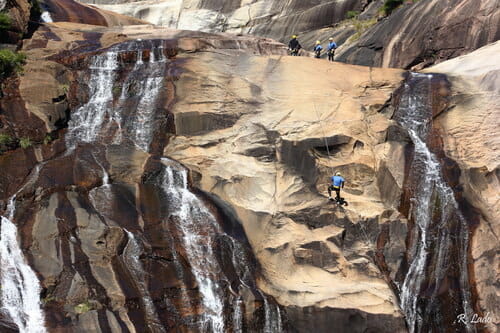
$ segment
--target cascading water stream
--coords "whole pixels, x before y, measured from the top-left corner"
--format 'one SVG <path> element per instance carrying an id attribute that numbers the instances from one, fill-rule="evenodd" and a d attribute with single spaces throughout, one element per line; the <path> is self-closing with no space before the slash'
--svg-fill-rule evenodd
<path id="1" fill-rule="evenodd" d="M 102 185 L 89 191 L 89 199 L 98 212 L 105 212 L 109 200 L 113 200 L 114 187 L 111 183 L 104 163 L 97 158 L 102 155 L 102 146 L 121 143 L 127 139 L 141 150 L 148 152 L 161 115 L 159 102 L 163 90 L 167 63 L 162 47 L 155 42 L 138 40 L 127 45 L 122 45 L 90 58 L 89 101 L 73 112 L 66 138 L 69 153 L 75 150 L 79 143 L 98 143 L 97 150 L 91 147 L 95 162 L 102 170 Z M 217 221 L 200 199 L 189 190 L 186 170 L 179 163 L 163 158 L 163 177 L 157 184 L 166 195 L 166 205 L 174 228 L 180 237 L 180 241 L 167 231 L 175 271 L 183 284 L 185 279 L 180 256 L 185 254 L 192 274 L 196 281 L 204 311 L 197 325 L 200 331 L 224 332 L 232 328 L 236 333 L 244 330 L 245 299 L 221 281 L 231 280 L 224 275 L 223 264 L 214 251 L 214 244 L 219 237 L 226 237 L 225 244 L 231 244 L 232 265 L 241 285 L 250 290 L 256 290 L 253 280 L 253 276 L 244 260 L 243 246 L 223 232 Z M 144 250 L 139 239 L 128 231 L 128 242 L 124 250 L 123 257 L 142 297 L 141 301 L 147 324 L 160 332 L 164 330 L 148 288 L 148 278 L 138 257 Z M 282 332 L 280 308 L 266 299 L 262 293 L 263 300 L 264 332 Z M 183 306 L 197 307 L 197 297 L 193 298 L 190 290 L 184 284 L 179 294 Z M 129 64 L 132 53 L 137 58 L 134 64 Z M 229 304 L 233 304 L 235 309 L 225 309 Z M 182 247 L 182 252 L 178 254 L 176 246 Z"/>
<path id="2" fill-rule="evenodd" d="M 91 143 L 99 139 L 101 143 L 111 136 L 114 138 L 113 143 L 117 144 L 121 143 L 124 137 L 129 138 L 140 149 L 148 152 L 155 127 L 155 118 L 158 98 L 164 86 L 164 72 L 166 61 L 162 47 L 155 47 L 151 42 L 147 46 L 151 47 L 149 60 L 144 62 L 142 49 L 144 41 L 130 44 L 129 49 L 121 50 L 111 50 L 99 55 L 92 56 L 90 60 L 89 101 L 80 107 L 74 112 L 68 125 L 68 133 L 66 137 L 69 153 L 73 150 L 79 142 Z M 137 52 L 137 60 L 127 76 L 122 86 L 117 85 L 118 72 L 124 65 L 120 59 L 120 52 Z M 114 102 L 115 92 L 118 88 L 120 92 L 116 106 Z M 124 109 L 132 110 L 131 114 L 123 114 Z M 133 104 L 125 106 L 126 102 Z"/>
<path id="3" fill-rule="evenodd" d="M 414 197 L 410 199 L 413 206 L 409 214 L 414 223 L 410 253 L 409 269 L 400 288 L 400 300 L 410 332 L 425 332 L 424 328 L 431 316 L 436 316 L 438 310 L 446 306 L 439 298 L 439 290 L 446 272 L 452 249 L 450 231 L 454 223 L 458 224 L 458 238 L 459 277 L 460 285 L 458 295 L 461 299 L 460 306 L 469 319 L 472 313 L 468 281 L 467 262 L 468 228 L 467 223 L 460 211 L 452 190 L 444 179 L 440 164 L 437 158 L 429 149 L 426 142 L 431 129 L 432 115 L 432 110 L 430 106 L 431 86 L 432 75 L 411 74 L 409 81 L 405 85 L 396 117 L 401 126 L 406 129 L 414 145 L 414 154 L 412 168 L 413 176 L 416 180 Z M 463 325 L 466 332 L 474 332 L 475 328 L 470 323 Z M 425 289 L 432 295 L 422 302 L 421 293 Z M 434 269 L 429 272 L 430 263 L 433 263 Z M 447 327 L 452 323 L 441 323 Z"/>
<path id="4" fill-rule="evenodd" d="M 167 194 L 169 207 L 171 211 L 171 215 L 175 217 L 191 267 L 194 276 L 197 282 L 206 312 L 205 318 L 206 322 L 202 324 L 205 330 L 210 330 L 214 332 L 224 332 L 224 292 L 217 282 L 221 273 L 221 269 L 212 248 L 212 235 L 222 232 L 215 219 L 199 199 L 188 190 L 187 173 L 183 167 L 172 161 L 163 157 L 162 161 L 166 164 L 163 182 L 163 186 Z"/>
<path id="5" fill-rule="evenodd" d="M 112 110 L 113 94 L 113 86 L 116 79 L 116 72 L 119 67 L 118 52 L 107 52 L 102 55 L 96 55 L 91 58 L 91 64 L 89 68 L 91 72 L 89 83 L 89 94 L 90 98 L 88 102 L 77 109 L 72 115 L 68 125 L 68 132 L 66 139 L 70 146 L 68 150 L 72 150 L 77 142 L 92 142 L 97 138 L 108 113 Z"/>
<path id="6" fill-rule="evenodd" d="M 137 284 L 142 296 L 141 302 L 145 310 L 147 322 L 151 331 L 154 332 L 166 332 L 158 317 L 158 315 L 152 299 L 149 292 L 147 281 L 147 275 L 141 262 L 139 257 L 143 250 L 139 242 L 136 238 L 135 235 L 127 230 L 125 230 L 128 238 L 128 241 L 123 253 L 124 260 L 130 273 L 134 276 L 134 280 Z"/>
<path id="7" fill-rule="evenodd" d="M 46 332 L 44 314 L 41 308 L 40 299 L 41 288 L 37 277 L 35 273 L 27 263 L 18 241 L 17 228 L 13 222 L 15 214 L 15 207 L 17 195 L 20 193 L 36 178 L 41 167 L 40 163 L 33 170 L 25 183 L 9 200 L 6 211 L 7 217 L 0 217 L 1 222 L 0 229 L 0 266 L 1 310 L 7 313 L 8 315 L 17 326 L 21 333 L 41 333 Z"/>
<path id="8" fill-rule="evenodd" d="M 0 249 L 1 266 L 0 270 L 1 296 L 1 304 L 2 308 L 9 316 L 19 329 L 20 333 L 40 333 L 45 332 L 44 321 L 44 315 L 41 309 L 39 296 L 41 289 L 36 275 L 26 262 L 17 239 L 17 227 L 8 219 L 1 216 Z"/>
<path id="9" fill-rule="evenodd" d="M 249 269 L 251 265 L 247 261 L 245 252 L 241 244 L 223 231 L 215 218 L 199 198 L 191 192 L 188 187 L 187 171 L 179 163 L 162 157 L 162 161 L 165 166 L 162 186 L 166 192 L 169 210 L 182 239 L 182 245 L 185 250 L 193 274 L 197 282 L 201 296 L 203 305 L 206 311 L 201 326 L 202 331 L 221 332 L 226 332 L 224 310 L 225 301 L 230 294 L 235 295 L 233 303 L 232 324 L 233 332 L 243 332 L 244 311 L 242 298 L 236 294 L 230 285 L 226 288 L 221 287 L 220 281 L 226 279 L 213 247 L 216 237 L 225 243 L 231 255 L 231 263 L 240 283 L 241 287 L 252 289 L 250 285 L 253 277 Z M 283 332 L 279 306 L 270 303 L 262 292 L 258 291 L 261 295 L 263 300 L 264 320 L 263 332 L 268 333 Z"/>

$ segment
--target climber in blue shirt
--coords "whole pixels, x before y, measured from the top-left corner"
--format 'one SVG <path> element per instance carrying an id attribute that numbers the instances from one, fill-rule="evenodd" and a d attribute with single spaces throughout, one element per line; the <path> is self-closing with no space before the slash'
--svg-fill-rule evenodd
<path id="1" fill-rule="evenodd" d="M 334 57 L 335 49 L 337 48 L 337 44 L 333 41 L 333 38 L 329 38 L 329 43 L 327 48 L 328 60 L 330 61 L 334 61 Z"/>
<path id="2" fill-rule="evenodd" d="M 328 188 L 329 198 L 329 200 L 333 200 L 331 196 L 331 192 L 333 189 L 336 193 L 336 201 L 339 202 L 341 201 L 340 193 L 340 189 L 344 187 L 345 180 L 341 176 L 340 172 L 336 172 L 334 176 L 330 178 L 332 183 Z"/>
<path id="3" fill-rule="evenodd" d="M 318 40 L 317 42 L 316 40 L 316 44 L 314 48 L 315 56 L 315 58 L 320 58 L 321 54 L 321 52 L 323 48 L 320 44 L 322 43 Z"/>

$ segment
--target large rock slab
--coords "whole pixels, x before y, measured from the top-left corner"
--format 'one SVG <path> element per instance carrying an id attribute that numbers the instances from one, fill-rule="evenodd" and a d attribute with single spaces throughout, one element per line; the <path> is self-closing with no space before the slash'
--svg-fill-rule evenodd
<path id="1" fill-rule="evenodd" d="M 385 150 L 376 147 L 385 144 L 387 130 L 392 122 L 384 107 L 403 78 L 400 70 L 373 70 L 369 68 L 317 61 L 309 58 L 272 56 L 256 57 L 243 53 L 237 56 L 221 58 L 217 53 L 204 53 L 192 58 L 185 56 L 184 72 L 176 83 L 177 101 L 173 109 L 176 135 L 171 138 L 164 153 L 191 168 L 196 186 L 229 204 L 243 226 L 263 273 L 259 286 L 287 308 L 291 326 L 300 332 L 306 327 L 322 330 L 329 326 L 329 316 L 335 316 L 339 330 L 347 331 L 351 328 L 349 317 L 360 316 L 360 332 L 370 327 L 393 332 L 404 331 L 404 322 L 398 308 L 396 298 L 373 259 L 380 227 L 399 203 L 382 198 L 377 178 L 381 159 L 386 159 Z M 348 181 L 343 197 L 350 203 L 348 207 L 341 208 L 327 202 L 326 183 L 334 170 L 342 171 Z M 400 154 L 383 173 L 394 173 L 394 187 L 400 186 L 405 159 Z M 365 324 L 366 317 L 378 323 Z"/>

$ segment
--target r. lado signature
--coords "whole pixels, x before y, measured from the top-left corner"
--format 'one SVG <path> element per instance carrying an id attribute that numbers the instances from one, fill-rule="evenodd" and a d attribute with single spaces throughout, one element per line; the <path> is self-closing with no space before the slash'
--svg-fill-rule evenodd
<path id="1" fill-rule="evenodd" d="M 464 324 L 474 324 L 481 323 L 483 324 L 490 323 L 494 320 L 493 319 L 490 313 L 490 312 L 486 312 L 485 316 L 481 316 L 477 314 L 473 314 L 472 316 L 467 316 L 467 314 L 463 313 L 458 315 L 457 318 L 456 322 Z"/>

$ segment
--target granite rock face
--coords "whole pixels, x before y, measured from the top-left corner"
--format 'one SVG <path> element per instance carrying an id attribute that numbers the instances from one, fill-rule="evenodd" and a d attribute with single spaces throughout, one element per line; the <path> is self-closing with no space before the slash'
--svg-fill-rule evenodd
<path id="1" fill-rule="evenodd" d="M 490 0 L 478 2 L 474 0 L 446 1 L 437 0 L 427 1 L 408 1 L 385 18 L 379 13 L 384 1 L 200 1 L 180 1 L 166 0 L 158 2 L 142 1 L 129 1 L 111 2 L 103 0 L 97 2 L 101 8 L 136 17 L 152 23 L 175 28 L 216 32 L 242 33 L 273 38 L 286 43 L 292 34 L 299 34 L 303 46 L 308 50 L 312 49 L 316 40 L 326 44 L 329 37 L 333 37 L 340 47 L 336 57 L 337 61 L 366 66 L 402 68 L 406 69 L 415 68 L 420 69 L 470 52 L 482 46 L 500 39 L 500 4 L 494 0 Z M 354 19 L 350 19 L 350 15 L 358 14 Z"/>
<path id="2" fill-rule="evenodd" d="M 281 330 L 326 329 L 334 313 L 339 329 L 347 329 L 353 316 L 360 320 L 355 330 L 405 331 L 405 325 L 393 292 L 373 259 L 381 224 L 404 223 L 395 206 L 384 206 L 377 185 L 377 174 L 385 148 L 385 133 L 392 121 L 385 105 L 401 80 L 401 70 L 378 70 L 338 64 L 324 67 L 352 80 L 338 80 L 325 77 L 320 86 L 329 86 L 328 95 L 318 89 L 313 95 L 301 94 L 316 79 L 314 59 L 286 57 L 284 46 L 269 39 L 179 31 L 148 26 L 104 27 L 61 22 L 42 26 L 23 47 L 29 59 L 23 76 L 9 79 L 13 92 L 1 104 L 9 130 L 32 138 L 32 147 L 9 151 L 0 156 L 5 178 L 1 178 L 4 204 L 17 190 L 14 219 L 21 235 L 23 249 L 41 281 L 43 302 L 49 330 L 101 331 L 132 330 L 203 330 L 197 326 L 206 313 L 190 254 L 181 244 L 182 234 L 170 212 L 175 202 L 166 205 L 170 192 L 161 189 L 167 176 L 163 156 L 179 161 L 191 171 L 192 188 L 213 213 L 223 231 L 214 240 L 214 248 L 230 291 L 224 299 L 228 310 L 235 304 L 244 304 L 244 331 L 259 331 L 265 326 Z M 78 128 L 101 117 L 80 118 L 82 110 L 97 112 L 107 107 L 94 108 L 91 90 L 104 57 L 117 57 L 115 82 L 108 82 L 104 74 L 98 87 L 111 87 L 107 114 L 95 133 Z M 135 92 L 157 75 L 157 66 L 162 69 L 164 83 L 158 91 L 152 118 L 140 124 L 135 112 L 146 111 Z M 327 202 L 325 185 L 333 168 L 343 171 L 349 182 L 344 195 L 350 206 L 343 208 Z M 154 127 L 149 146 L 145 151 L 136 130 L 138 124 Z M 241 242 L 238 259 L 247 258 L 242 268 L 224 259 L 236 254 L 233 238 Z M 225 325 L 233 327 L 237 312 L 225 311 Z M 302 80 L 296 80 L 291 70 L 299 65 L 306 70 Z M 332 157 L 327 156 L 322 136 L 324 130 Z M 249 271 L 244 274 L 245 287 L 238 282 L 241 268 Z M 120 110 L 122 122 L 117 123 L 111 110 Z M 88 142 L 75 139 L 95 136 L 99 141 Z M 130 264 L 139 261 L 141 270 Z M 149 277 L 143 281 L 141 268 Z M 26 112 L 23 123 L 17 117 Z M 50 132 L 50 141 L 42 140 Z M 19 109 L 9 108 L 17 102 Z M 146 66 L 140 73 L 137 66 Z"/>
<path id="3" fill-rule="evenodd" d="M 22 75 L 5 80 L 0 117 L 2 134 L 27 139 L 30 145 L 8 147 L 0 156 L 0 209 L 3 213 L 16 193 L 14 220 L 26 258 L 41 282 L 43 307 L 48 331 L 105 332 L 133 331 L 142 332 L 202 332 L 223 327 L 229 331 L 271 332 L 407 332 L 406 324 L 398 304 L 399 284 L 407 272 L 412 226 L 404 196 L 416 190 L 408 179 L 410 137 L 393 118 L 405 71 L 398 69 L 374 68 L 286 56 L 286 46 L 267 38 L 160 28 L 72 1 L 52 2 L 55 23 L 44 23 L 22 47 L 28 58 Z M 430 69 L 450 75 L 452 97 L 447 86 L 431 91 L 440 97 L 436 108 L 434 144 L 443 147 L 442 163 L 448 162 L 457 201 L 470 209 L 468 218 L 477 223 L 471 242 L 469 269 L 474 305 L 484 315 L 497 311 L 498 249 L 498 140 L 492 135 L 498 127 L 498 67 L 487 62 L 499 52 L 497 43 Z M 194 1 L 185 7 L 187 13 L 234 13 L 263 3 Z M 327 186 L 331 174 L 339 170 L 347 181 L 342 194 L 348 204 L 343 206 L 328 201 Z M 305 18 L 318 17 L 322 3 L 309 4 L 291 1 L 288 5 Z M 16 331 L 15 323 L 0 312 L 0 330 Z M 276 14 L 276 25 L 296 18 L 284 8 Z M 265 32 L 267 15 L 248 23 Z M 347 10 L 359 5 L 348 2 L 332 4 Z M 499 326 L 496 318 L 485 330 L 493 331 Z M 214 284 L 208 289 L 205 273 Z M 392 15 L 406 12 L 405 6 Z"/>
<path id="4" fill-rule="evenodd" d="M 87 2 L 98 4 L 99 7 L 145 20 L 151 23 L 181 29 L 198 30 L 212 32 L 225 32 L 249 34 L 273 38 L 282 41 L 287 41 L 292 34 L 297 34 L 330 26 L 345 19 L 348 10 L 360 12 L 372 1 L 337 1 L 305 1 L 301 0 L 285 1 L 248 1 L 244 0 L 220 1 L 193 0 L 183 1 L 169 0 L 157 2 L 143 1 L 113 1 L 99 0 Z"/>
<path id="5" fill-rule="evenodd" d="M 404 331 L 405 327 L 396 304 L 396 299 L 375 262 L 375 253 L 384 249 L 377 248 L 377 240 L 382 227 L 405 222 L 395 206 L 385 202 L 380 192 L 388 186 L 397 193 L 401 185 L 405 158 L 394 158 L 391 167 L 384 166 L 385 153 L 390 147 L 404 144 L 386 142 L 391 112 L 384 107 L 402 78 L 400 70 L 379 70 L 341 64 L 317 63 L 314 59 L 299 57 L 255 57 L 242 54 L 233 60 L 220 58 L 215 53 L 206 53 L 185 62 L 186 73 L 176 83 L 178 98 L 173 110 L 176 132 L 165 149 L 165 154 L 181 162 L 196 174 L 196 186 L 225 202 L 232 208 L 243 226 L 263 273 L 259 285 L 285 307 L 291 326 L 298 331 L 310 330 L 325 331 L 335 320 L 338 331 Z M 326 186 L 333 171 L 341 171 L 348 180 L 344 195 L 350 206 L 341 207 L 328 201 Z M 405 251 L 404 247 L 387 254 L 387 261 L 398 262 Z M 316 70 L 337 74 L 316 77 Z M 359 318 L 359 326 L 352 326 L 351 317 Z M 294 68 L 301 68 L 300 79 L 296 79 Z M 381 174 L 392 175 L 385 178 Z"/>
<path id="6" fill-rule="evenodd" d="M 433 0 L 431 1 L 415 1 L 404 5 L 366 31 L 354 42 L 343 45 L 338 51 L 336 60 L 349 63 L 368 66 L 404 68 L 409 69 L 413 67 L 420 68 L 444 61 L 470 52 L 483 46 L 500 39 L 500 4 L 494 0 L 477 2 L 473 0 L 450 1 Z"/>

